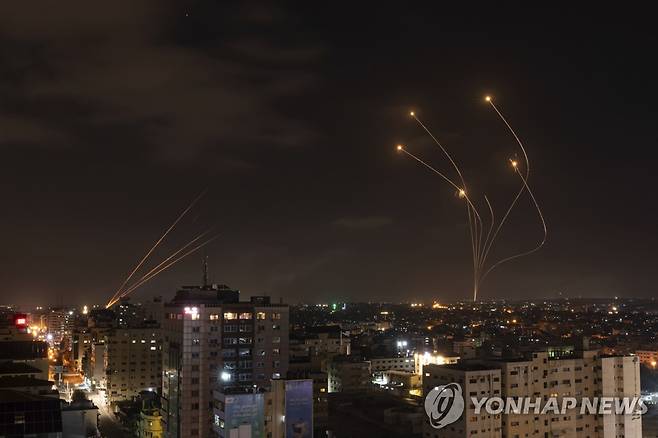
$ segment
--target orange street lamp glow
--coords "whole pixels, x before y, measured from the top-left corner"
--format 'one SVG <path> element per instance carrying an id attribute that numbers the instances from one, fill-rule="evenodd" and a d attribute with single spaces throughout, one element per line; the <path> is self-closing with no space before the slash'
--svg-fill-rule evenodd
<path id="1" fill-rule="evenodd" d="M 510 160 L 512 167 L 516 168 L 518 166 L 518 162 L 514 160 Z"/>
<path id="2" fill-rule="evenodd" d="M 415 112 L 413 111 L 411 111 L 410 114 L 410 116 L 414 117 L 415 116 Z"/>
<path id="3" fill-rule="evenodd" d="M 459 196 L 460 198 L 464 198 L 466 195 L 466 193 L 464 189 L 460 189 L 459 192 Z"/>
<path id="4" fill-rule="evenodd" d="M 397 145 L 397 148 L 396 146 L 397 151 L 401 151 L 403 150 L 403 146 L 401 145 Z"/>
<path id="5" fill-rule="evenodd" d="M 491 97 L 490 96 L 486 96 L 485 99 L 485 101 L 489 102 L 491 101 Z"/>

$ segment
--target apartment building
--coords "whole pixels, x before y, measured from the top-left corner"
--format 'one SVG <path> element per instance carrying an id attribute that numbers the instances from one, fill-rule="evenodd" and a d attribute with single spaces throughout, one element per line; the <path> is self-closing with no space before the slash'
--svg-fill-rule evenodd
<path id="1" fill-rule="evenodd" d="M 371 387 L 371 369 L 370 362 L 361 360 L 353 356 L 335 356 L 327 363 L 328 387 L 329 393 L 338 392 L 351 392 L 364 390 Z"/>
<path id="2" fill-rule="evenodd" d="M 459 420 L 441 429 L 434 429 L 427 420 L 424 422 L 423 433 L 424 438 L 489 437 L 501 437 L 501 415 L 495 415 L 485 414 L 475 415 L 475 405 L 470 401 L 471 397 L 501 397 L 501 373 L 500 369 L 478 363 L 460 362 L 459 363 L 442 365 L 430 364 L 424 366 L 422 380 L 424 398 L 433 388 L 451 383 L 457 383 L 461 386 L 464 399 L 464 411 Z"/>
<path id="3" fill-rule="evenodd" d="M 415 369 L 415 362 L 413 357 L 390 357 L 386 358 L 370 358 L 371 366 L 371 372 L 375 373 L 392 370 L 409 372 L 413 373 Z"/>
<path id="4" fill-rule="evenodd" d="M 266 388 L 241 387 L 237 386 L 220 388 L 213 392 L 213 432 L 220 438 L 250 438 L 254 437 L 285 438 L 290 437 L 309 438 L 313 436 L 314 421 L 313 408 L 313 382 L 309 379 L 272 379 Z"/>
<path id="5" fill-rule="evenodd" d="M 612 357 L 602 357 L 598 359 L 598 375 L 600 382 L 600 395 L 604 397 L 640 397 L 641 393 L 640 381 L 639 358 L 635 356 L 616 356 Z M 604 415 L 599 417 L 599 428 L 602 428 L 602 438 L 613 438 L 621 436 L 628 438 L 639 438 L 643 436 L 642 429 L 642 420 L 640 415 Z"/>
<path id="6" fill-rule="evenodd" d="M 589 350 L 577 351 L 561 349 L 549 349 L 545 351 L 529 352 L 519 358 L 465 361 L 454 365 L 428 365 L 424 368 L 423 381 L 424 395 L 435 386 L 452 382 L 462 383 L 466 411 L 459 421 L 441 430 L 437 436 L 456 436 L 469 437 L 475 434 L 479 437 L 530 437 L 540 438 L 560 436 L 579 438 L 640 438 L 642 434 L 640 415 L 620 415 L 610 414 L 600 415 L 581 413 L 580 405 L 559 414 L 551 412 L 540 414 L 531 410 L 527 413 L 497 415 L 495 419 L 499 427 L 488 428 L 491 415 L 482 413 L 480 417 L 469 415 L 470 397 L 487 397 L 494 396 L 503 398 L 540 400 L 544 403 L 554 397 L 560 406 L 564 397 L 572 397 L 577 399 L 601 397 L 640 397 L 639 359 L 635 356 L 601 356 L 598 351 Z M 466 376 L 466 370 L 479 370 L 485 375 L 487 370 L 496 370 L 500 375 L 492 380 L 492 391 L 480 388 L 471 388 L 472 382 L 487 383 L 487 378 Z M 463 369 L 464 375 L 456 374 L 451 368 Z M 432 428 L 427 421 L 426 430 L 431 434 L 426 436 L 431 437 Z M 485 428 L 478 423 L 484 420 Z"/>
<path id="7" fill-rule="evenodd" d="M 144 390 L 160 391 L 162 379 L 162 338 L 160 328 L 155 324 L 143 324 L 142 326 L 134 327 L 117 328 L 107 333 L 104 345 L 105 357 L 103 361 L 105 365 L 105 379 L 107 402 L 114 402 L 131 399 Z"/>
<path id="8" fill-rule="evenodd" d="M 503 397 L 539 397 L 544 401 L 553 396 L 559 400 L 565 397 L 585 398 L 604 397 L 640 397 L 639 361 L 637 357 L 601 357 L 597 351 L 589 350 L 570 352 L 549 351 L 529 353 L 526 359 L 511 361 L 499 361 L 497 366 L 501 369 L 503 382 Z M 587 438 L 641 437 L 641 418 L 637 415 L 595 415 L 581 414 L 579 406 L 559 415 L 539 415 L 533 414 L 503 415 L 503 437 L 525 436 L 529 437 L 560 436 L 569 436 Z M 491 362 L 492 367 L 497 365 Z"/>
<path id="9" fill-rule="evenodd" d="M 285 376 L 288 369 L 288 306 L 283 304 L 271 304 L 269 297 L 253 296 L 250 301 L 240 302 L 239 292 L 223 285 L 206 285 L 202 286 L 187 286 L 178 291 L 174 299 L 164 305 L 163 392 L 162 408 L 166 434 L 170 437 L 207 437 L 211 435 L 212 395 L 213 389 L 235 386 L 267 385 L 270 379 Z"/>

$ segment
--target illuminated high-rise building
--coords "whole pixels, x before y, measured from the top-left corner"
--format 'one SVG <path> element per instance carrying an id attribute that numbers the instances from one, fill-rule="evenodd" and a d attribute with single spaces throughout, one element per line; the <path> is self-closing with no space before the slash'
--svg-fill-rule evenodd
<path id="1" fill-rule="evenodd" d="M 165 304 L 163 323 L 163 397 L 162 408 L 166 434 L 170 437 L 207 437 L 211 435 L 212 390 L 223 387 L 252 385 L 264 386 L 273 378 L 285 377 L 288 367 L 288 305 L 272 304 L 269 297 L 256 296 L 245 302 L 239 300 L 239 291 L 222 285 L 207 285 L 199 287 L 182 287 L 171 302 Z"/>
<path id="2" fill-rule="evenodd" d="M 107 334 L 105 341 L 105 354 L 107 398 L 110 402 L 129 400 L 139 395 L 140 391 L 161 391 L 162 361 L 162 340 L 160 327 L 156 324 L 144 323 L 140 326 L 126 327 L 118 327 Z"/>

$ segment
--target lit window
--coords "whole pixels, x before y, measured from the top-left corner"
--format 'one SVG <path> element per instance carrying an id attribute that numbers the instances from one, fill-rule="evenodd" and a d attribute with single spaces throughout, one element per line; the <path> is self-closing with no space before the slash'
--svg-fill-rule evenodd
<path id="1" fill-rule="evenodd" d="M 266 313 L 264 312 L 257 312 L 256 317 L 256 319 L 261 320 L 265 320 L 266 318 Z"/>
<path id="2" fill-rule="evenodd" d="M 209 317 L 210 320 L 217 320 L 219 319 L 219 315 L 217 314 L 210 314 Z"/>
<path id="3" fill-rule="evenodd" d="M 224 319 L 227 320 L 233 320 L 237 319 L 238 315 L 237 313 L 231 312 L 225 312 L 224 315 Z"/>
<path id="4" fill-rule="evenodd" d="M 191 315 L 191 319 L 194 320 L 198 320 L 200 316 L 197 307 L 185 307 L 184 309 L 184 313 L 187 314 Z"/>
<path id="5" fill-rule="evenodd" d="M 272 318 L 273 320 L 277 320 L 281 319 L 281 313 L 275 312 L 276 313 L 272 313 Z"/>
<path id="6" fill-rule="evenodd" d="M 239 319 L 243 320 L 247 320 L 252 319 L 252 313 L 246 312 L 239 314 Z"/>

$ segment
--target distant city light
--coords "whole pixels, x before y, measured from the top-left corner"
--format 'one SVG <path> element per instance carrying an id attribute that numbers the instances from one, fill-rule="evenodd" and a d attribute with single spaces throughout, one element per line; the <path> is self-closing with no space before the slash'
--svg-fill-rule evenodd
<path id="1" fill-rule="evenodd" d="M 227 382 L 231 380 L 231 374 L 228 372 L 223 371 L 221 374 L 221 380 L 225 382 Z"/>
<path id="2" fill-rule="evenodd" d="M 53 335 L 50 333 L 49 332 L 46 336 L 46 338 L 48 341 L 52 341 L 53 339 Z"/>

